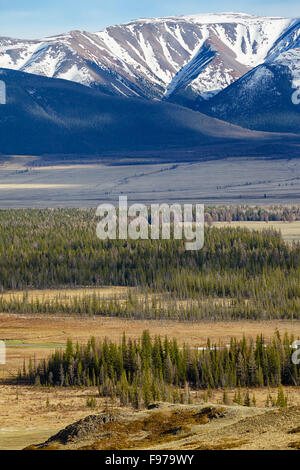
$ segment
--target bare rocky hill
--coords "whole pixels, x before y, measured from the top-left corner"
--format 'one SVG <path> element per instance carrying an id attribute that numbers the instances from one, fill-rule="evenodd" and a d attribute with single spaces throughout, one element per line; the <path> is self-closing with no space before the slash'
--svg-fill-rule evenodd
<path id="1" fill-rule="evenodd" d="M 205 405 L 170 405 L 161 403 L 150 406 L 148 410 L 135 412 L 125 409 L 105 411 L 98 415 L 92 415 L 67 427 L 43 443 L 29 446 L 27 450 L 38 450 L 42 449 L 53 450 L 83 449 L 100 450 L 154 449 L 213 450 L 242 449 L 258 449 L 263 450 L 300 449 L 300 408 L 295 406 L 285 409 L 271 409 L 237 406 Z"/>

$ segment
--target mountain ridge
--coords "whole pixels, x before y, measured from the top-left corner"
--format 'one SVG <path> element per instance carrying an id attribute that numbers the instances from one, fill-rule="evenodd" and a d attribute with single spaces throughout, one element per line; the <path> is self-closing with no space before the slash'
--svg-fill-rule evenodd
<path id="1" fill-rule="evenodd" d="M 89 86 L 95 86 L 104 92 L 109 94 L 141 97 L 151 99 L 176 99 L 177 92 L 187 88 L 186 95 L 200 101 L 210 98 L 266 59 L 267 54 L 274 44 L 297 20 L 283 17 L 262 17 L 238 13 L 187 15 L 133 20 L 126 23 L 109 27 L 95 33 L 77 30 L 39 40 L 22 40 L 10 38 L 0 38 L 0 67 L 13 69 L 55 78 L 63 78 Z M 211 61 L 204 67 L 195 67 L 195 58 L 202 50 L 209 48 L 216 53 Z M 178 75 L 183 76 L 182 70 L 194 66 L 193 73 L 182 81 L 178 80 Z"/>

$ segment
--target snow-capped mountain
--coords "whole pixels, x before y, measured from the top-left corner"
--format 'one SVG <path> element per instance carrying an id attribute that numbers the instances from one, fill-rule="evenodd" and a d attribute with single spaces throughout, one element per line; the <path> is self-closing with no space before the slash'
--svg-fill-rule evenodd
<path id="1" fill-rule="evenodd" d="M 271 54 L 277 57 L 285 42 L 295 43 L 293 29 L 297 21 L 293 19 L 273 17 L 260 17 L 236 13 L 225 13 L 135 20 L 121 25 L 109 27 L 102 31 L 94 33 L 75 31 L 39 40 L 22 40 L 7 38 L 0 38 L 0 67 L 12 69 L 50 77 L 62 78 L 90 86 L 97 86 L 103 91 L 110 94 L 169 100 L 192 105 L 196 101 L 210 98 L 265 61 Z M 289 60 L 293 61 L 293 57 L 289 56 Z"/>
<path id="2" fill-rule="evenodd" d="M 275 43 L 264 62 L 243 76 L 213 98 L 207 103 L 202 103 L 201 110 L 215 117 L 249 128 L 266 131 L 289 132 L 300 133 L 300 20 L 295 20 L 286 31 Z"/>

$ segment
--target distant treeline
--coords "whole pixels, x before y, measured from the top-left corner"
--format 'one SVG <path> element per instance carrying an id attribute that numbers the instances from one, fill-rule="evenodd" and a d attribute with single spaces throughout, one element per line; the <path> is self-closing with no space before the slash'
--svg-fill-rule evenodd
<path id="1" fill-rule="evenodd" d="M 300 220 L 300 205 L 292 206 L 283 206 L 269 205 L 267 206 L 209 206 L 205 207 L 205 218 L 208 223 L 220 221 L 266 221 L 264 222 L 273 221 L 281 221 L 290 222 Z"/>
<path id="2" fill-rule="evenodd" d="M 92 338 L 86 346 L 74 344 L 69 340 L 65 350 L 58 350 L 47 360 L 43 360 L 37 364 L 32 360 L 19 371 L 18 382 L 38 385 L 67 387 L 72 386 L 98 386 L 100 395 L 110 397 L 119 397 L 122 404 L 132 403 L 136 408 L 143 404 L 147 406 L 153 400 L 174 401 L 174 397 L 184 386 L 187 393 L 190 389 L 208 389 L 232 387 L 256 387 L 300 384 L 300 368 L 291 361 L 292 351 L 291 346 L 295 338 L 286 334 L 282 339 L 277 331 L 270 343 L 266 345 L 263 336 L 258 336 L 255 341 L 244 337 L 241 341 L 232 338 L 229 345 L 213 344 L 208 340 L 205 348 L 192 348 L 185 344 L 180 348 L 175 339 L 157 337 L 151 339 L 149 331 L 145 331 L 139 340 L 126 339 L 125 335 L 119 345 L 106 339 L 101 343 Z"/>
<path id="3" fill-rule="evenodd" d="M 188 279 L 192 284 L 184 284 L 181 289 L 174 292 L 163 292 L 157 295 L 145 289 L 130 291 L 127 296 L 120 299 L 116 297 L 108 300 L 97 294 L 76 295 L 64 298 L 60 295 L 49 298 L 30 298 L 25 292 L 21 299 L 17 296 L 7 297 L 0 297 L 0 312 L 12 313 L 64 315 L 78 315 L 118 317 L 134 319 L 169 319 L 181 321 L 220 320 L 240 320 L 244 319 L 259 320 L 284 319 L 300 319 L 300 270 L 295 271 L 285 274 L 278 269 L 276 271 L 266 272 L 248 281 L 246 273 L 218 277 L 215 273 L 199 276 L 197 282 L 191 275 Z M 179 297 L 179 293 L 187 296 Z M 182 283 L 186 280 L 182 276 Z"/>

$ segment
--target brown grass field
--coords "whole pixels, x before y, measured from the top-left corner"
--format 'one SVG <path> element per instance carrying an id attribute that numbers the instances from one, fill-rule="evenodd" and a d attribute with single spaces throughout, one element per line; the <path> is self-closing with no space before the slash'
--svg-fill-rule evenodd
<path id="1" fill-rule="evenodd" d="M 38 299 L 39 300 L 50 301 L 57 298 L 67 301 L 73 297 L 79 298 L 85 296 L 90 296 L 95 295 L 107 300 L 112 299 L 120 299 L 126 297 L 130 289 L 131 288 L 119 286 L 103 286 L 101 287 L 84 287 L 69 289 L 33 289 L 25 292 L 29 301 Z M 1 296 L 5 299 L 14 298 L 18 299 L 22 299 L 24 295 L 25 291 L 17 291 L 10 291 L 2 293 Z"/>
<path id="2" fill-rule="evenodd" d="M 281 232 L 283 239 L 288 242 L 300 241 L 300 221 L 288 222 L 277 221 L 273 222 L 253 221 L 235 221 L 231 222 L 215 222 L 213 225 L 216 227 L 231 227 L 235 228 L 237 227 L 246 228 L 252 230 L 257 230 L 259 231 L 269 229 L 273 229 Z"/>

